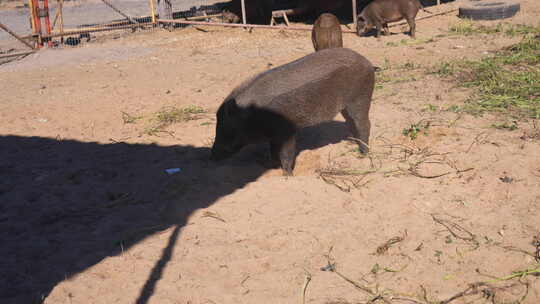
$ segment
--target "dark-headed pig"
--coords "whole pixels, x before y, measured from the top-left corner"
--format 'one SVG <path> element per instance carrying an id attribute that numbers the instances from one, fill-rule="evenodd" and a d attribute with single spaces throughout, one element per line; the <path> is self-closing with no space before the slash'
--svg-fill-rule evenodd
<path id="1" fill-rule="evenodd" d="M 314 24 L 312 31 L 312 40 L 315 51 L 330 48 L 339 48 L 343 47 L 342 33 L 340 23 L 337 17 L 330 13 L 322 13 L 317 19 Z"/>
<path id="2" fill-rule="evenodd" d="M 272 16 L 272 11 L 274 4 L 274 0 L 245 0 L 246 19 L 246 23 L 251 24 L 261 24 L 266 25 L 270 24 Z M 242 17 L 241 0 L 232 0 L 224 9 L 222 12 L 224 23 L 242 23 Z"/>
<path id="3" fill-rule="evenodd" d="M 269 142 L 271 159 L 274 165 L 281 165 L 284 175 L 292 175 L 296 156 L 296 134 L 299 129 L 331 120 L 341 111 L 353 136 L 358 139 L 361 153 L 367 153 L 370 131 L 369 112 L 374 85 L 374 67 L 366 58 L 347 48 L 332 48 L 319 51 L 282 66 L 264 72 L 248 80 L 233 90 L 218 109 L 215 141 L 212 148 L 212 158 L 217 161 L 231 156 L 247 144 L 262 142 Z"/>
<path id="4" fill-rule="evenodd" d="M 389 34 L 388 23 L 399 21 L 405 19 L 410 27 L 410 34 L 412 38 L 415 38 L 415 19 L 419 9 L 424 9 L 418 0 L 374 0 L 366 6 L 358 16 L 357 31 L 358 35 L 361 36 L 365 34 L 375 27 L 377 31 L 376 37 L 380 36 L 382 29 L 385 36 Z"/>

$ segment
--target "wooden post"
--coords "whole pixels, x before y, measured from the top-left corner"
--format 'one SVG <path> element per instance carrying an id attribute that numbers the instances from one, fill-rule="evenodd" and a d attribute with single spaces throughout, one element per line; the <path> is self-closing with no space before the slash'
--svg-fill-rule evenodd
<path id="1" fill-rule="evenodd" d="M 4 24 L 0 23 L 0 28 L 1 28 L 21 42 L 27 46 L 32 49 L 34 49 L 34 46 L 33 46 L 28 42 L 23 39 L 12 31 L 7 27 Z"/>
<path id="2" fill-rule="evenodd" d="M 35 29 L 35 33 L 38 37 L 37 38 L 37 44 L 38 48 L 43 46 L 42 36 L 41 25 L 41 19 L 39 15 L 40 8 L 38 0 L 31 0 L 32 2 L 32 9 L 33 7 L 32 13 L 32 17 L 34 20 Z"/>
<path id="3" fill-rule="evenodd" d="M 63 1 L 65 0 L 58 0 L 59 7 L 58 7 L 60 19 L 60 34 L 63 34 L 64 27 L 63 13 Z M 64 38 L 65 37 L 61 36 L 61 43 L 64 43 Z"/>
<path id="4" fill-rule="evenodd" d="M 43 10 L 44 12 L 45 24 L 46 28 L 45 28 L 47 35 L 50 35 L 51 33 L 51 25 L 50 21 L 49 14 L 48 0 L 43 0 L 44 2 L 44 6 Z M 50 39 L 48 42 L 48 46 L 51 47 L 52 47 L 52 42 Z"/>
<path id="5" fill-rule="evenodd" d="M 352 0 L 352 14 L 353 19 L 354 29 L 357 29 L 357 0 Z"/>
<path id="6" fill-rule="evenodd" d="M 246 20 L 245 2 L 245 0 L 241 0 L 241 4 L 242 14 L 243 24 L 245 25 L 247 23 Z"/>
<path id="7" fill-rule="evenodd" d="M 30 13 L 30 18 L 32 30 L 32 34 L 37 34 L 36 31 L 36 27 L 34 15 L 35 9 L 34 11 L 33 2 L 32 0 L 28 0 L 29 9 Z"/>
<path id="8" fill-rule="evenodd" d="M 154 6 L 154 4 L 153 0 L 149 0 L 150 7 L 151 11 L 151 19 L 153 24 L 157 23 L 156 22 L 156 14 Z"/>

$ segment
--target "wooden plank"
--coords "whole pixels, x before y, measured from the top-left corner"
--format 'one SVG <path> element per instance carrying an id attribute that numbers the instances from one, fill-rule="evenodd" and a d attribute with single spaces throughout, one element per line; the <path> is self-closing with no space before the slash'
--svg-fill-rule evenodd
<path id="1" fill-rule="evenodd" d="M 21 37 L 19 36 L 8 28 L 8 27 L 1 23 L 0 24 L 0 28 L 1 28 L 21 42 L 27 46 L 32 49 L 35 49 L 33 45 L 32 45 Z"/>
<path id="2" fill-rule="evenodd" d="M 22 56 L 28 55 L 33 53 L 36 51 L 23 51 L 25 52 L 21 52 L 6 54 L 0 55 L 0 59 L 13 57 Z"/>

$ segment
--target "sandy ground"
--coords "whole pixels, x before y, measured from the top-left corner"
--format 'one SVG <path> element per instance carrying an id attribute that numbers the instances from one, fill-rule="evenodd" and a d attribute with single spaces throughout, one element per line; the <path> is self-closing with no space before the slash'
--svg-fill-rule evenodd
<path id="1" fill-rule="evenodd" d="M 364 303 L 381 295 L 393 303 L 409 303 L 403 297 L 440 301 L 466 290 L 473 282 L 488 281 L 535 267 L 533 237 L 540 235 L 540 136 L 532 121 L 519 123 L 519 130 L 507 131 L 490 127 L 506 120 L 498 116 L 475 117 L 441 110 L 424 111 L 429 104 L 440 110 L 463 103 L 472 92 L 424 71 L 445 60 L 486 57 L 492 52 L 520 40 L 502 35 L 448 36 L 448 26 L 458 20 L 454 13 L 418 21 L 417 43 L 400 43 L 410 39 L 399 25 L 391 28 L 394 35 L 380 39 L 344 35 L 344 45 L 361 53 L 378 66 L 392 69 L 394 80 L 377 87 L 372 106 L 371 158 L 358 156 L 348 137 L 342 118 L 302 131 L 294 178 L 282 178 L 280 170 L 266 170 L 258 161 L 266 152 L 264 145 L 249 147 L 230 160 L 218 163 L 208 162 L 209 148 L 214 136 L 215 111 L 225 96 L 247 77 L 313 52 L 309 33 L 213 28 L 114 34 L 77 47 L 42 51 L 22 60 L 0 66 L 0 202 L 0 303 L 300 303 L 305 288 L 305 303 Z M 468 291 L 474 294 L 451 303 L 540 303 L 540 278 L 530 275 L 523 278 L 492 283 Z M 208 111 L 189 121 L 175 124 L 152 136 L 148 131 L 155 123 L 155 113 L 166 107 L 183 107 L 196 105 Z M 533 0 L 523 0 L 521 13 L 505 22 L 539 25 L 540 4 Z M 423 119 L 433 122 L 428 132 L 411 141 L 401 130 Z M 320 170 L 325 170 L 351 169 L 374 172 L 360 176 L 321 176 Z M 447 174 L 437 178 L 423 178 L 406 172 L 417 161 L 420 176 Z M 435 13 L 455 9 L 456 3 L 431 8 Z M 405 63 L 414 63 L 418 69 L 399 71 Z M 163 170 L 178 167 L 182 171 L 168 176 Z M 356 288 L 346 278 L 370 290 Z M 397 241 L 386 248 L 382 245 L 391 240 Z"/>

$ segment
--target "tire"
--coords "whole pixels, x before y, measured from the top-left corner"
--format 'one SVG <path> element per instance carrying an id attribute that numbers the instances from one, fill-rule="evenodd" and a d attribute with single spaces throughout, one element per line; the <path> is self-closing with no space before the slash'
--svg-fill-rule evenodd
<path id="1" fill-rule="evenodd" d="M 515 15 L 520 9 L 520 4 L 512 0 L 469 0 L 459 6 L 459 13 L 458 17 L 463 18 L 467 18 L 475 20 L 495 20 L 509 18 Z"/>

